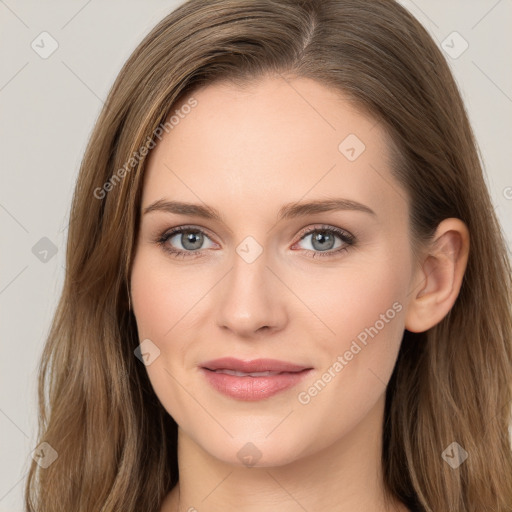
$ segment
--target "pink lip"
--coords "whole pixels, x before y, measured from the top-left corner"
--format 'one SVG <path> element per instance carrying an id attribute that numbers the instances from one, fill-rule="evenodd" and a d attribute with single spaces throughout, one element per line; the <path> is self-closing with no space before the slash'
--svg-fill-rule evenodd
<path id="1" fill-rule="evenodd" d="M 211 386 L 218 391 L 233 398 L 246 401 L 254 401 L 267 398 L 296 385 L 310 372 L 313 368 L 271 359 L 260 359 L 249 361 L 244 361 L 228 357 L 205 362 L 201 364 L 201 371 Z M 248 373 L 269 371 L 277 373 L 275 375 L 261 376 L 239 376 L 214 372 L 223 369 Z"/>
<path id="2" fill-rule="evenodd" d="M 218 359 L 212 360 L 203 363 L 199 366 L 210 370 L 225 369 L 244 372 L 260 372 L 264 371 L 281 372 L 298 372 L 312 367 L 307 366 L 303 366 L 283 361 L 272 359 L 257 359 L 249 361 L 245 361 L 230 357 L 226 357 Z"/>

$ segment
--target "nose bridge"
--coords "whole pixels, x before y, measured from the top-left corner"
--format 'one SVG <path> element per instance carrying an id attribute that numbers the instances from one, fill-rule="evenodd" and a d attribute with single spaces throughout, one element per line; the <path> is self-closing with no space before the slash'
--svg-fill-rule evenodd
<path id="1" fill-rule="evenodd" d="M 253 241 L 247 240 L 238 245 L 233 258 L 233 265 L 221 288 L 221 295 L 219 299 L 218 324 L 222 327 L 226 327 L 239 334 L 248 335 L 264 326 L 274 328 L 282 321 L 282 304 L 279 306 L 279 295 L 274 283 L 270 282 L 276 278 L 271 271 L 267 268 L 268 258 L 262 247 L 258 248 Z"/>
<path id="2" fill-rule="evenodd" d="M 247 260 L 238 253 L 234 258 L 231 278 L 232 282 L 231 285 L 241 299 L 245 294 L 252 295 L 258 295 L 262 293 L 267 285 L 266 281 L 268 280 L 267 255 L 263 253 L 253 260 Z"/>

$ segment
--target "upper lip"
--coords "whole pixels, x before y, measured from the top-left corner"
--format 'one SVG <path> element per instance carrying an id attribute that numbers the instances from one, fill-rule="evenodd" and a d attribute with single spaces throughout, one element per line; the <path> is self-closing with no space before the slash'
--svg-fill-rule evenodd
<path id="1" fill-rule="evenodd" d="M 269 371 L 274 372 L 299 372 L 306 369 L 312 369 L 310 367 L 273 359 L 258 359 L 245 361 L 230 357 L 225 357 L 223 358 L 207 361 L 201 364 L 201 367 L 211 370 L 225 369 L 230 370 L 248 373 Z"/>

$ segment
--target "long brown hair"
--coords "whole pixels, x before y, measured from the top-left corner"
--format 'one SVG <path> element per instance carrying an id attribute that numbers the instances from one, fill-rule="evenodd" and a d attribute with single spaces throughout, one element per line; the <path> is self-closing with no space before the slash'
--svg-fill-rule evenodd
<path id="1" fill-rule="evenodd" d="M 476 144 L 461 97 L 444 57 L 424 28 L 402 6 L 390 0 L 190 0 L 163 19 L 139 45 L 118 75 L 94 129 L 81 165 L 71 210 L 63 291 L 42 356 L 39 374 L 39 443 L 47 442 L 59 456 L 47 469 L 32 461 L 26 485 L 27 511 L 158 511 L 164 497 L 177 482 L 177 426 L 154 394 L 144 366 L 133 354 L 139 343 L 134 316 L 129 307 L 129 278 L 139 220 L 141 189 L 147 155 L 140 149 L 154 143 L 155 133 L 183 97 L 217 80 L 231 80 L 239 85 L 265 75 L 307 77 L 343 92 L 353 103 L 380 122 L 394 143 L 394 175 L 406 189 L 411 207 L 411 243 L 415 246 L 429 240 L 440 221 L 451 216 L 464 220 L 472 237 L 469 258 L 460 293 L 451 311 L 438 325 L 423 333 L 405 332 L 394 373 L 387 388 L 382 461 L 386 491 L 412 509 L 430 512 L 504 512 L 512 510 L 512 449 L 508 431 L 512 400 L 512 359 L 511 270 L 504 239 L 485 184 Z M 467 451 L 469 457 L 455 470 L 443 460 L 442 452 L 455 441 Z"/>

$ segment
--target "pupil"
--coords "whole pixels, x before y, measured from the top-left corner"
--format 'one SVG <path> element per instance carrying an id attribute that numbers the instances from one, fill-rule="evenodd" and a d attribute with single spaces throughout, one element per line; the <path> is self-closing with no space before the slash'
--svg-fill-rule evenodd
<path id="1" fill-rule="evenodd" d="M 200 247 L 202 243 L 202 236 L 199 232 L 194 233 L 190 232 L 187 235 L 183 234 L 182 237 L 182 241 L 181 241 L 184 248 L 192 250 Z"/>
<path id="2" fill-rule="evenodd" d="M 330 249 L 333 247 L 334 238 L 331 234 L 327 234 L 327 236 L 324 235 L 325 232 L 317 232 L 313 237 L 313 242 L 312 244 L 315 249 L 325 250 Z M 318 242 L 320 244 L 317 248 L 314 244 Z"/>

